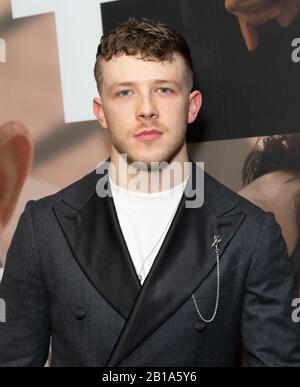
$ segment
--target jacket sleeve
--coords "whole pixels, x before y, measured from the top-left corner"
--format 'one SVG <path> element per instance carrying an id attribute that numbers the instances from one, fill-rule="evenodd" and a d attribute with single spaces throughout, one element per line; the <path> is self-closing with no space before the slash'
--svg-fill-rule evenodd
<path id="1" fill-rule="evenodd" d="M 271 366 L 292 367 L 300 367 L 300 323 L 293 322 L 292 315 L 293 310 L 292 301 L 299 297 L 291 262 L 279 226 L 276 222 L 273 214 L 268 213 L 263 222 L 256 244 L 255 252 L 249 270 L 246 283 L 246 288 L 243 306 L 242 324 L 241 328 L 246 355 L 252 366 L 261 367 Z"/>
<path id="2" fill-rule="evenodd" d="M 35 242 L 35 233 L 32 218 L 32 209 L 33 202 L 29 202 L 20 218 L 17 228 L 7 255 L 5 267 L 2 280 L 0 284 L 0 298 L 2 303 L 5 307 L 5 313 L 2 312 L 2 318 L 5 314 L 5 322 L 0 322 L 0 366 L 16 367 L 31 366 L 44 366 L 48 356 L 50 336 L 50 327 L 49 306 L 46 287 L 43 281 L 43 277 L 40 262 L 39 252 L 37 250 Z"/>

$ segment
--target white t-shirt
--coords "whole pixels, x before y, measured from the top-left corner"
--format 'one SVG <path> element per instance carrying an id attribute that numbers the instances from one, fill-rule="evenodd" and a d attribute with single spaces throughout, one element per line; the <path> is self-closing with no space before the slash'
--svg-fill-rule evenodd
<path id="1" fill-rule="evenodd" d="M 1 243 L 0 245 L 0 282 L 1 282 L 3 274 L 4 268 L 5 267 L 1 267 L 3 262 L 5 261 L 6 251 L 6 249 L 5 248 L 1 246 Z"/>
<path id="2" fill-rule="evenodd" d="M 150 270 L 154 260 L 162 244 L 176 212 L 187 182 L 188 178 L 181 184 L 172 189 L 158 193 L 141 193 L 127 190 L 114 184 L 109 176 L 113 200 L 116 210 L 123 235 L 138 276 L 142 284 Z"/>

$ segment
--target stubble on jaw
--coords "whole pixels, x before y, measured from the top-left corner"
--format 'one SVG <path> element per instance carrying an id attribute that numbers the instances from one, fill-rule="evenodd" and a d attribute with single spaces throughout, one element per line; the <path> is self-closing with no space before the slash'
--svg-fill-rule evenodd
<path id="1" fill-rule="evenodd" d="M 143 157 L 139 157 L 139 159 L 130 153 L 127 153 L 126 146 L 119 142 L 113 144 L 115 148 L 119 154 L 126 154 L 127 158 L 127 164 L 130 165 L 134 163 L 134 167 L 138 170 L 150 172 L 154 172 L 161 171 L 167 167 L 181 150 L 185 143 L 185 138 L 186 134 L 184 131 L 184 135 L 181 138 L 177 143 L 173 144 L 172 148 L 169 148 L 162 152 L 162 154 L 159 158 L 159 160 L 153 160 L 149 161 L 149 159 L 146 155 L 144 159 Z M 143 146 L 147 146 L 149 148 L 156 145 L 152 142 L 147 143 L 143 143 Z M 151 152 L 151 149 L 148 150 Z"/>

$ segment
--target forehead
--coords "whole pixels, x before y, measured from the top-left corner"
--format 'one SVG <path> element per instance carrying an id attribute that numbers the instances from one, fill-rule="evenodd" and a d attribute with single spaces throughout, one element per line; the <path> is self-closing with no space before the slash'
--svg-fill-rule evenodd
<path id="1" fill-rule="evenodd" d="M 103 79 L 103 85 L 109 86 L 114 83 L 131 82 L 138 82 L 149 81 L 157 79 L 176 79 L 177 81 L 184 80 L 184 70 L 185 66 L 184 61 L 181 55 L 174 53 L 172 62 L 168 60 L 161 62 L 150 60 L 142 59 L 138 56 L 132 56 L 124 55 L 117 57 L 115 57 L 108 61 L 101 61 L 101 67 Z"/>

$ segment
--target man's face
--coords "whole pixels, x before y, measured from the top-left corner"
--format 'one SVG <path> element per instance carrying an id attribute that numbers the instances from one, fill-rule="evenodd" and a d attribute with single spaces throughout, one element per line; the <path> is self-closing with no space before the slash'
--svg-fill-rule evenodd
<path id="1" fill-rule="evenodd" d="M 182 155 L 186 150 L 185 140 L 187 124 L 193 122 L 196 117 L 201 105 L 201 96 L 199 92 L 189 92 L 184 61 L 180 55 L 175 54 L 173 61 L 158 62 L 141 59 L 137 57 L 124 55 L 114 58 L 108 62 L 102 61 L 102 77 L 101 99 L 95 98 L 94 103 L 94 111 L 102 127 L 109 130 L 112 146 L 112 157 L 121 154 L 127 154 L 128 162 L 138 161 L 146 163 L 149 167 L 151 162 L 173 161 L 182 159 Z M 143 130 L 147 133 L 139 135 Z"/>

